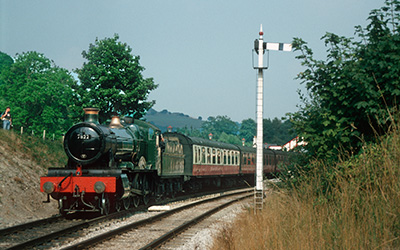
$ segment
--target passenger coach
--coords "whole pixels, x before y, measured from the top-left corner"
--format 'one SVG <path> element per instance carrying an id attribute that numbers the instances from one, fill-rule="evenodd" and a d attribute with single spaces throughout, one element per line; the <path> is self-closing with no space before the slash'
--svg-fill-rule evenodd
<path id="1" fill-rule="evenodd" d="M 186 180 L 193 178 L 221 177 L 222 179 L 232 177 L 244 177 L 249 183 L 254 183 L 254 175 L 256 168 L 256 149 L 251 147 L 245 147 L 194 137 L 189 137 L 179 133 L 169 132 L 163 134 L 165 141 L 165 150 L 163 156 L 163 167 L 161 175 L 165 176 L 184 175 Z M 278 171 L 277 165 L 285 162 L 287 158 L 286 152 L 276 151 L 268 149 L 264 149 L 263 162 L 263 170 L 265 174 L 272 173 Z"/>

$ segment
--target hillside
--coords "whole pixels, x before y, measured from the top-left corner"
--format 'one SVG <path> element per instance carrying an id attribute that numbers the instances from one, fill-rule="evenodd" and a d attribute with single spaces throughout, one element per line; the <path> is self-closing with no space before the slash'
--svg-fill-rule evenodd
<path id="1" fill-rule="evenodd" d="M 176 112 L 172 113 L 167 110 L 162 110 L 160 113 L 153 109 L 150 109 L 144 117 L 147 122 L 151 123 L 160 128 L 162 132 L 165 132 L 170 125 L 173 129 L 186 127 L 190 129 L 190 128 L 197 129 L 201 128 L 203 121 L 200 119 L 196 119 L 182 113 L 178 113 Z"/>
<path id="2" fill-rule="evenodd" d="M 12 132 L 0 129 L 0 139 L 3 143 L 0 143 L 0 228 L 36 219 L 50 216 L 58 213 L 57 204 L 53 200 L 50 204 L 46 203 L 41 203 L 48 197 L 40 192 L 40 176 L 46 175 L 47 167 L 61 164 L 64 158 L 61 154 L 62 148 L 61 143 L 57 142 L 51 142 L 43 143 L 41 139 L 33 138 L 21 138 L 21 136 Z"/>

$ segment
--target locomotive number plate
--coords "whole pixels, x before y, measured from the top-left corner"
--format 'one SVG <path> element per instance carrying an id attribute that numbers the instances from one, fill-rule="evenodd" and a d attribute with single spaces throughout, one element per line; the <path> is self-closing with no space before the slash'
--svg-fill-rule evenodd
<path id="1" fill-rule="evenodd" d="M 77 134 L 77 139 L 80 140 L 89 140 L 91 138 L 90 134 Z"/>

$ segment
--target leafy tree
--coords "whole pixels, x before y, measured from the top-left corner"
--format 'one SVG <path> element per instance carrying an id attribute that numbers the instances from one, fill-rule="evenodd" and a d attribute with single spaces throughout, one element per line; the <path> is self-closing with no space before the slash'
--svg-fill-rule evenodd
<path id="1" fill-rule="evenodd" d="M 0 91 L 7 102 L 7 106 L 10 106 L 13 118 L 13 124 L 17 127 L 23 126 L 26 131 L 33 131 L 40 134 L 44 129 L 50 133 L 54 133 L 59 136 L 72 124 L 70 107 L 72 104 L 72 93 L 71 86 L 74 82 L 73 78 L 67 70 L 58 67 L 51 61 L 42 54 L 35 52 L 28 52 L 17 55 L 15 62 L 9 67 L 4 69 L 1 73 L 4 84 L 0 84 Z"/>
<path id="2" fill-rule="evenodd" d="M 222 133 L 226 133 L 228 135 L 237 135 L 238 131 L 238 125 L 229 118 L 230 117 L 224 116 L 218 116 L 216 117 L 209 117 L 207 121 L 204 122 L 202 126 L 203 136 L 204 138 L 208 138 L 208 134 L 211 133 L 213 134 L 213 138 L 214 140 L 218 140 Z"/>
<path id="3" fill-rule="evenodd" d="M 0 86 L 4 84 L 5 84 L 4 78 L 2 74 L 2 72 L 10 70 L 9 69 L 14 62 L 13 60 L 10 56 L 2 52 L 0 52 Z M 6 106 L 8 106 L 7 101 L 4 96 L 5 95 L 0 95 L 0 110 L 5 109 Z M 4 111 L 5 110 L 1 111 L 0 112 L 0 113 Z"/>
<path id="4" fill-rule="evenodd" d="M 4 67 L 5 69 L 10 67 L 13 63 L 14 62 L 12 58 L 8 55 L 2 52 L 0 52 L 0 74 L 2 71 Z"/>
<path id="5" fill-rule="evenodd" d="M 184 134 L 188 136 L 197 137 L 202 137 L 202 135 L 200 131 L 201 130 L 196 129 L 192 127 L 190 129 L 186 126 L 182 128 L 177 128 L 177 132 L 180 133 Z"/>
<path id="6" fill-rule="evenodd" d="M 307 147 L 310 157 L 319 157 L 336 159 L 340 151 L 347 150 L 356 154 L 362 145 L 361 139 L 368 141 L 374 139 L 375 135 L 385 133 L 393 120 L 393 114 L 399 109 L 400 91 L 400 27 L 399 22 L 400 2 L 396 0 L 388 0 L 381 9 L 370 11 L 369 23 L 365 29 L 357 25 L 355 32 L 359 39 L 342 37 L 328 32 L 323 38 L 327 47 L 327 57 L 326 61 L 314 59 L 312 51 L 302 39 L 295 38 L 293 42 L 293 48 L 301 53 L 297 58 L 301 60 L 306 69 L 298 75 L 308 90 L 308 96 L 302 95 L 303 105 L 299 111 L 290 115 L 295 129 L 308 143 Z"/>
<path id="7" fill-rule="evenodd" d="M 279 119 L 277 118 L 273 118 L 275 119 L 264 119 L 263 122 L 264 137 L 263 139 L 265 143 L 272 144 L 283 145 L 292 139 L 297 135 L 292 134 L 291 131 L 291 121 L 287 120 L 283 122 Z"/>
<path id="8" fill-rule="evenodd" d="M 256 137 L 257 131 L 257 126 L 256 122 L 252 119 L 247 119 L 242 121 L 239 131 L 239 134 L 240 138 L 244 138 L 247 146 L 252 146 L 253 144 L 253 139 L 255 135 Z"/>
<path id="9" fill-rule="evenodd" d="M 81 69 L 77 69 L 76 72 L 80 80 L 80 84 L 76 84 L 74 88 L 78 101 L 77 105 L 83 107 L 97 107 L 101 109 L 100 116 L 100 120 L 103 121 L 110 117 L 111 114 L 115 112 L 125 115 L 134 115 L 135 118 L 139 118 L 150 108 L 154 105 L 154 101 L 150 102 L 146 102 L 149 92 L 157 87 L 152 78 L 143 78 L 142 73 L 145 69 L 139 63 L 140 57 L 131 55 L 132 50 L 127 44 L 119 41 L 119 37 L 116 33 L 113 38 L 106 38 L 102 40 L 95 39 L 95 44 L 90 44 L 88 51 L 83 51 L 82 54 L 86 61 Z"/>

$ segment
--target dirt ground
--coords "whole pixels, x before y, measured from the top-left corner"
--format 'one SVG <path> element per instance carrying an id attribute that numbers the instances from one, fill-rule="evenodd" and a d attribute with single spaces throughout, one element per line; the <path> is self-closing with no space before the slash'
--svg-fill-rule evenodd
<path id="1" fill-rule="evenodd" d="M 14 150 L 7 145 L 0 144 L 0 228 L 22 223 L 41 218 L 49 217 L 58 213 L 57 204 L 54 200 L 50 203 L 42 203 L 47 199 L 46 195 L 40 192 L 40 176 L 46 175 L 46 170 L 45 170 L 30 160 L 28 156 Z"/>

